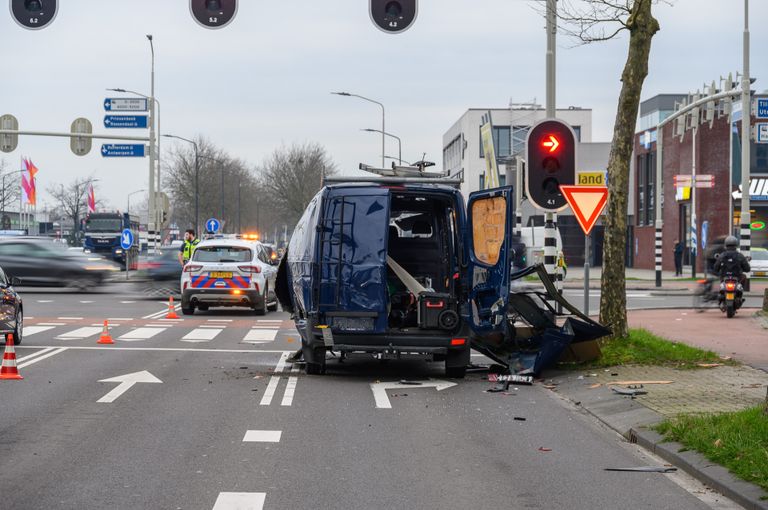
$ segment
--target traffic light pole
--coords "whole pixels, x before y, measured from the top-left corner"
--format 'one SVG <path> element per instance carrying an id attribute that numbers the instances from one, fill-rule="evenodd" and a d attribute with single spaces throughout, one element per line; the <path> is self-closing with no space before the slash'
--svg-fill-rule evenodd
<path id="1" fill-rule="evenodd" d="M 519 155 L 515 159 L 516 166 L 515 177 L 515 213 L 516 217 L 515 224 L 515 235 L 521 236 L 522 220 L 522 193 L 523 167 L 524 163 Z"/>
<path id="2" fill-rule="evenodd" d="M 157 248 L 158 225 L 157 216 L 155 169 L 157 153 L 155 126 L 155 78 L 154 65 L 155 59 L 152 35 L 147 35 L 151 49 L 151 88 L 149 101 L 150 105 L 149 162 L 149 176 L 148 227 L 149 244 L 148 249 L 149 255 L 155 255 Z"/>
<path id="3" fill-rule="evenodd" d="M 741 144 L 742 155 L 741 160 L 742 168 L 741 177 L 741 189 L 742 187 L 740 222 L 740 247 L 743 255 L 749 258 L 751 247 L 751 236 L 750 225 L 751 221 L 750 206 L 750 177 L 751 163 L 750 159 L 751 139 L 751 103 L 749 59 L 750 53 L 750 37 L 748 25 L 749 17 L 748 0 L 744 0 L 744 9 L 743 60 L 743 71 L 741 91 L 742 111 L 742 121 Z M 749 273 L 744 284 L 744 291 L 750 290 Z"/>
<path id="4" fill-rule="evenodd" d="M 556 28 L 557 0 L 547 0 L 546 19 L 547 44 L 546 59 L 546 117 L 553 120 L 556 116 Z M 562 282 L 557 276 L 556 213 L 545 212 L 545 235 L 544 258 L 546 271 L 550 279 L 555 283 L 561 293 Z"/>

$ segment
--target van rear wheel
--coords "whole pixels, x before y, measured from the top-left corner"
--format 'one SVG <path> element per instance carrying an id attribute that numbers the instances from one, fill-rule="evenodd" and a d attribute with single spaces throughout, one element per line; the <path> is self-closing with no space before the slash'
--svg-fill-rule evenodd
<path id="1" fill-rule="evenodd" d="M 464 366 L 459 367 L 453 366 L 455 367 L 450 367 L 446 366 L 445 373 L 446 371 L 446 377 L 451 378 L 463 379 L 466 374 L 466 367 Z"/>
<path id="2" fill-rule="evenodd" d="M 315 348 L 311 350 L 311 355 L 308 355 L 311 348 L 303 347 L 305 363 L 305 370 L 307 375 L 320 375 L 324 374 L 326 370 L 325 357 L 326 352 L 324 347 Z"/>

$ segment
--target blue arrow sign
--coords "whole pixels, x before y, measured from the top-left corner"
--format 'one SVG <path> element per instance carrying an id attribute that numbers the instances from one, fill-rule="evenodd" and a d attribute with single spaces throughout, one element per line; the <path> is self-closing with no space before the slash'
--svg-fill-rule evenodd
<path id="1" fill-rule="evenodd" d="M 134 240 L 133 234 L 130 229 L 125 228 L 122 232 L 121 239 L 121 247 L 125 250 L 130 249 L 133 244 Z"/>
<path id="2" fill-rule="evenodd" d="M 148 115 L 105 115 L 104 120 L 104 128 L 148 128 Z"/>
<path id="3" fill-rule="evenodd" d="M 756 117 L 759 119 L 768 119 L 768 98 L 757 98 L 757 112 Z"/>
<path id="4" fill-rule="evenodd" d="M 220 221 L 214 218 L 211 218 L 206 221 L 206 227 L 208 232 L 213 233 L 217 233 L 220 228 Z"/>
<path id="5" fill-rule="evenodd" d="M 104 98 L 104 107 L 105 111 L 137 111 L 146 112 L 148 109 L 148 103 L 146 98 Z"/>
<path id="6" fill-rule="evenodd" d="M 143 144 L 103 144 L 101 150 L 102 157 L 144 157 L 146 154 L 146 146 Z"/>

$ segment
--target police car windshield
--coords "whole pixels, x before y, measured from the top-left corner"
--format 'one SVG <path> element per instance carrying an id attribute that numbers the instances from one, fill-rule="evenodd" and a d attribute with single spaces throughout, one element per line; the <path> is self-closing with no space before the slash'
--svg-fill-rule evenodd
<path id="1" fill-rule="evenodd" d="M 249 248 L 232 246 L 207 246 L 197 248 L 194 253 L 193 260 L 197 262 L 212 262 L 216 263 L 237 262 L 250 262 L 252 259 L 252 252 Z"/>
<path id="2" fill-rule="evenodd" d="M 753 260 L 768 260 L 768 250 L 764 250 L 754 249 L 753 250 L 750 254 Z"/>

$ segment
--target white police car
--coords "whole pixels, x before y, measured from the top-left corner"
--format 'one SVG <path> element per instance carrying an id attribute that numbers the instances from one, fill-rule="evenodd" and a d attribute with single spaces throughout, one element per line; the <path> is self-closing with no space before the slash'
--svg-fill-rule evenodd
<path id="1" fill-rule="evenodd" d="M 271 263 L 267 252 L 260 242 L 236 239 L 211 239 L 200 242 L 191 259 L 183 270 L 181 278 L 182 313 L 189 316 L 197 309 L 205 311 L 212 307 L 245 307 L 252 308 L 256 314 L 262 315 L 268 311 L 276 311 L 278 304 L 274 291 L 277 267 Z"/>

